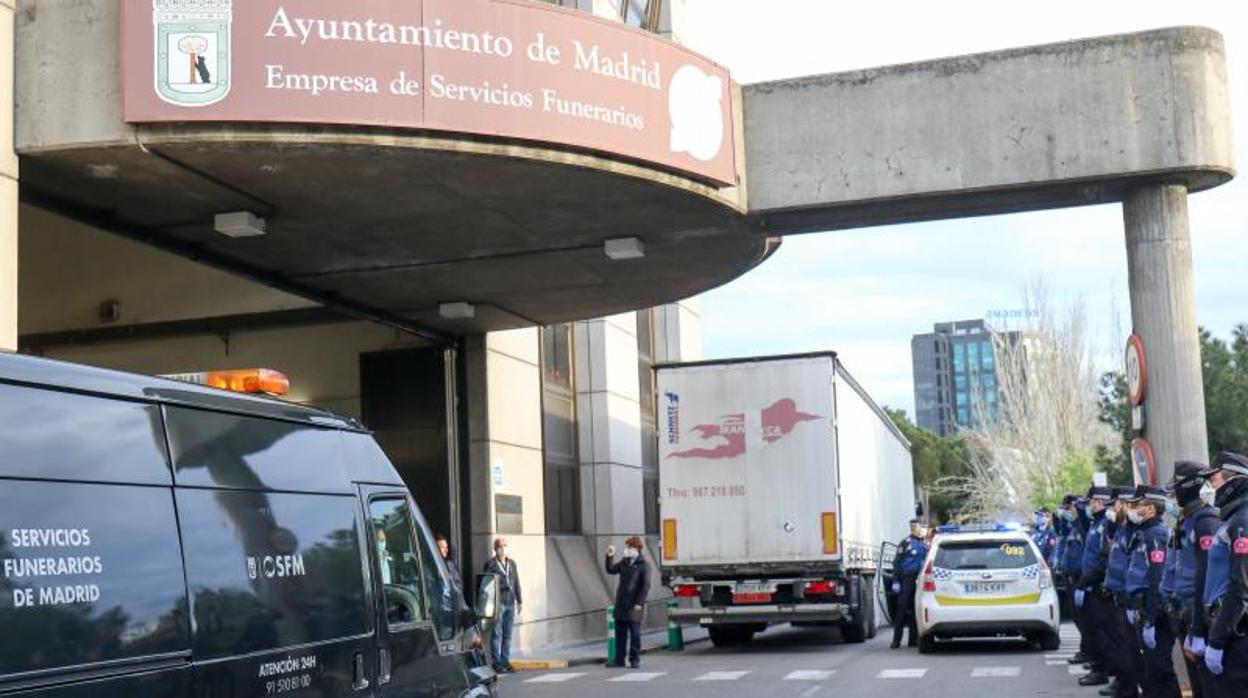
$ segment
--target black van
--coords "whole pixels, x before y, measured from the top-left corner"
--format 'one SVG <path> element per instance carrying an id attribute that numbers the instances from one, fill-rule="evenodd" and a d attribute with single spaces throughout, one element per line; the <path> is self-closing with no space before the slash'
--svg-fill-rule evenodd
<path id="1" fill-rule="evenodd" d="M 497 580 L 477 578 L 476 613 L 468 609 L 435 548 L 431 533 L 400 477 L 367 431 L 352 420 L 272 399 L 0 352 L 0 695 L 44 698 L 320 696 L 495 696 L 496 676 L 474 659 L 470 631 L 479 615 L 487 622 L 497 614 Z"/>

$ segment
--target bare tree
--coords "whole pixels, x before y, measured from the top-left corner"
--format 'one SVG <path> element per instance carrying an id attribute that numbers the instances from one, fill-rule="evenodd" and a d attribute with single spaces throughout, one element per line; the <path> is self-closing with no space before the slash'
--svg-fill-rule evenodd
<path id="1" fill-rule="evenodd" d="M 1033 502 L 1052 497 L 1057 491 L 1059 466 L 1076 454 L 1091 455 L 1098 445 L 1112 445 L 1114 436 L 1098 418 L 1098 374 L 1095 368 L 1083 305 L 1078 301 L 1065 308 L 1053 308 L 1042 280 L 1035 280 L 1023 293 L 1024 310 L 1030 326 L 1014 331 L 1007 327 L 993 329 L 995 400 L 992 383 L 981 375 L 970 392 L 974 429 L 962 432 L 973 446 L 967 475 L 935 483 L 937 490 L 956 495 L 966 502 L 960 517 L 968 520 L 1023 515 Z"/>

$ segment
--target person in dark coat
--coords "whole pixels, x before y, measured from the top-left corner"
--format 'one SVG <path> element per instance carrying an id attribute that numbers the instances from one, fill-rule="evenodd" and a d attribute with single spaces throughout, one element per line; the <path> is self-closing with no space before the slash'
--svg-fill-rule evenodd
<path id="1" fill-rule="evenodd" d="M 892 592 L 898 596 L 893 638 L 890 648 L 898 649 L 904 632 L 909 629 L 908 645 L 912 647 L 918 645 L 917 628 L 917 618 L 914 611 L 917 589 L 917 581 L 929 551 L 927 536 L 928 532 L 923 525 L 921 520 L 916 518 L 910 521 L 911 534 L 899 543 L 894 562 Z"/>
<path id="2" fill-rule="evenodd" d="M 439 534 L 434 538 L 438 551 L 446 566 L 450 580 L 455 589 L 461 604 L 459 612 L 461 617 L 469 617 L 476 620 L 476 614 L 467 599 L 467 593 L 463 583 L 462 576 L 455 561 L 448 539 L 443 534 Z M 470 655 L 474 666 L 485 666 L 488 662 L 484 654 L 484 642 L 475 620 L 466 631 L 468 642 L 471 647 Z"/>
<path id="3" fill-rule="evenodd" d="M 494 542 L 494 554 L 484 566 L 484 573 L 496 575 L 500 582 L 500 606 L 499 617 L 492 630 L 490 648 L 496 671 L 500 673 L 511 673 L 515 671 L 510 662 L 510 656 L 513 628 L 517 619 L 521 615 L 522 599 L 520 582 L 515 561 L 509 557 L 506 539 L 499 537 Z"/>
<path id="4" fill-rule="evenodd" d="M 616 563 L 614 546 L 608 546 L 605 562 L 606 573 L 620 577 L 616 592 L 614 610 L 617 661 L 613 666 L 621 669 L 624 665 L 624 653 L 627 646 L 627 657 L 630 668 L 640 668 L 641 631 L 644 621 L 646 600 L 649 592 L 650 580 L 648 565 L 643 555 L 644 545 L 638 536 L 627 538 L 623 559 Z"/>

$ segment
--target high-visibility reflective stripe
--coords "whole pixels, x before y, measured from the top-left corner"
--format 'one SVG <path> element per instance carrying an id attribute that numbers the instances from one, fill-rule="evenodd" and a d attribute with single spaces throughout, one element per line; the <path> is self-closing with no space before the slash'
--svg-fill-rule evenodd
<path id="1" fill-rule="evenodd" d="M 1041 597 L 1040 593 L 1029 594 L 1007 597 L 986 597 L 982 598 L 968 597 L 955 597 L 937 594 L 935 598 L 938 604 L 948 606 L 994 606 L 1032 604 L 1037 603 Z"/>
<path id="2" fill-rule="evenodd" d="M 822 517 L 823 553 L 835 555 L 839 553 L 839 546 L 837 526 L 837 516 L 835 512 L 823 512 Z"/>
<path id="3" fill-rule="evenodd" d="M 676 519 L 664 519 L 662 526 L 662 549 L 663 559 L 668 560 L 672 560 L 676 559 L 677 553 L 677 524 Z"/>

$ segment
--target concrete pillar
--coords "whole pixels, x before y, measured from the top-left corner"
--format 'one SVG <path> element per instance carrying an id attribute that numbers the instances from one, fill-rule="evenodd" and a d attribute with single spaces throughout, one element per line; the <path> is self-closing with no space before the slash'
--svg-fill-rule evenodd
<path id="1" fill-rule="evenodd" d="M 1159 483 L 1172 477 L 1175 460 L 1186 459 L 1207 462 L 1206 418 L 1197 323 L 1186 187 L 1174 184 L 1154 184 L 1132 190 L 1123 202 L 1133 331 L 1142 338 L 1146 356 L 1145 431 L 1155 457 Z"/>
<path id="2" fill-rule="evenodd" d="M 623 538 L 644 533 L 638 362 L 635 312 L 575 323 L 575 341 L 578 441 L 581 465 L 582 517 L 584 532 L 593 538 L 596 550 L 611 541 L 620 546 Z"/>
<path id="3" fill-rule="evenodd" d="M 0 0 L 0 351 L 17 349 L 17 331 L 18 289 L 17 274 L 18 252 L 17 232 L 18 186 L 18 162 L 14 149 L 14 0 Z"/>

